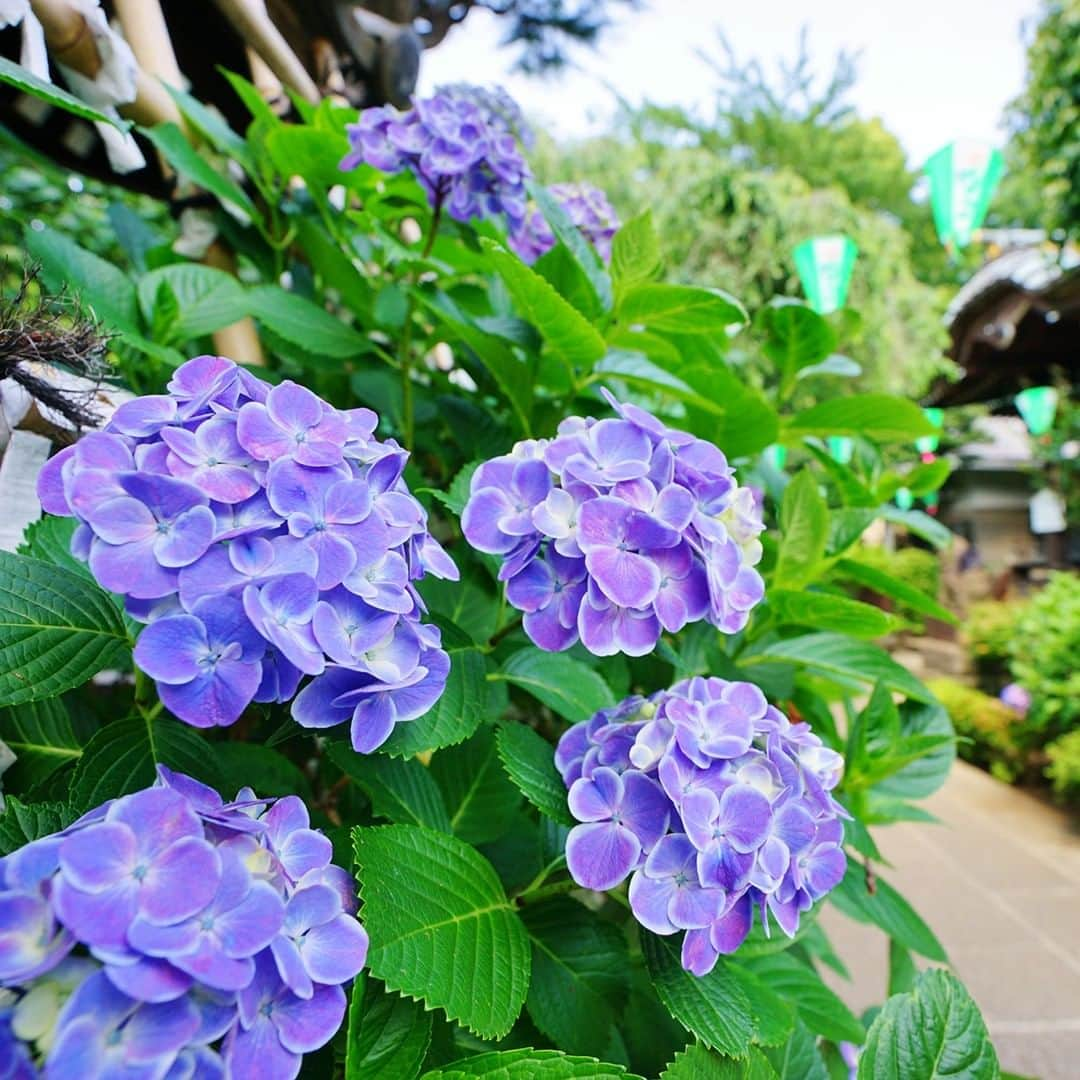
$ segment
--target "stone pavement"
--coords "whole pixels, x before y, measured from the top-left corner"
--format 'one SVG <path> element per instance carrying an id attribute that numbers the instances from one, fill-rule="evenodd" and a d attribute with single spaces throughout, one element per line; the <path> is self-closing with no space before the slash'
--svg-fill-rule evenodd
<path id="1" fill-rule="evenodd" d="M 979 1004 L 1005 1070 L 1041 1080 L 1078 1080 L 1080 1076 L 1080 833 L 1066 816 L 1040 800 L 997 781 L 976 768 L 958 761 L 945 787 L 923 805 L 942 820 L 939 825 L 905 823 L 875 830 L 879 848 L 893 867 L 882 874 L 905 895 L 941 939 L 954 968 Z M 850 921 L 834 909 L 826 908 L 822 921 L 853 978 L 850 984 L 829 973 L 829 982 L 858 1011 L 883 999 L 887 980 L 887 943 L 879 930 Z"/>

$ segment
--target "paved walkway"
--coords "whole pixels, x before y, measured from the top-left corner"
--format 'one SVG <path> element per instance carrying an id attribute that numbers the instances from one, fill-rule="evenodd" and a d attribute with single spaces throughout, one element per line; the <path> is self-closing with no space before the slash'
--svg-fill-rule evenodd
<path id="1" fill-rule="evenodd" d="M 883 875 L 901 891 L 938 934 L 956 971 L 980 1005 L 1005 1070 L 1041 1080 L 1077 1080 L 1080 1076 L 1080 834 L 1065 816 L 1039 800 L 999 782 L 971 766 L 958 762 L 944 788 L 924 805 L 942 820 L 940 825 L 902 824 L 874 830 L 884 857 L 894 866 Z M 883 999 L 887 978 L 887 947 L 879 930 L 852 922 L 828 907 L 823 922 L 851 973 L 853 985 L 831 977 L 832 984 L 858 1011 Z"/>

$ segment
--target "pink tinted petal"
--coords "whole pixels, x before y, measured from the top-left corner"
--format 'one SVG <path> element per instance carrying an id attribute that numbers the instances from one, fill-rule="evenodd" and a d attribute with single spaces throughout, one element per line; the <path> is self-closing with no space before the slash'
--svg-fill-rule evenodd
<path id="1" fill-rule="evenodd" d="M 668 911 L 670 920 L 676 927 L 684 929 L 698 929 L 708 927 L 717 917 L 725 905 L 726 895 L 723 889 L 703 889 L 692 883 L 676 889 L 671 899 Z"/>
<path id="2" fill-rule="evenodd" d="M 503 554 L 513 549 L 519 541 L 519 537 L 503 533 L 496 524 L 513 509 L 504 491 L 494 488 L 484 488 L 473 493 L 463 511 L 461 521 L 462 532 L 470 545 L 479 551 L 492 554 Z"/>
<path id="3" fill-rule="evenodd" d="M 102 822 L 69 836 L 60 847 L 59 854 L 60 867 L 66 879 L 78 890 L 95 894 L 110 890 L 120 883 L 129 881 L 137 860 L 137 847 L 136 836 L 127 826 L 118 823 Z"/>
<path id="4" fill-rule="evenodd" d="M 771 820 L 771 806 L 767 797 L 755 788 L 745 784 L 734 784 L 724 792 L 720 800 L 720 818 L 728 841 L 737 852 L 746 853 L 753 851 L 761 844 L 768 833 Z"/>
<path id="5" fill-rule="evenodd" d="M 215 896 L 221 876 L 221 858 L 217 851 L 205 841 L 192 837 L 187 837 L 176 842 L 156 858 L 141 883 L 139 902 L 141 912 L 148 922 L 167 925 L 188 918 L 204 909 Z"/>
<path id="6" fill-rule="evenodd" d="M 137 890 L 134 883 L 124 883 L 104 892 L 92 894 L 75 889 L 62 875 L 54 879 L 51 899 L 59 921 L 71 931 L 81 943 L 93 947 L 122 948 L 126 946 L 126 931 L 136 913 Z"/>
<path id="7" fill-rule="evenodd" d="M 710 940 L 710 931 L 706 929 L 692 929 L 687 931 L 684 937 L 681 953 L 681 962 L 684 969 L 697 976 L 704 976 L 712 971 L 718 959 L 718 952 Z"/>
<path id="8" fill-rule="evenodd" d="M 148 958 L 141 958 L 131 965 L 110 964 L 104 969 L 107 976 L 114 987 L 135 1000 L 151 1003 L 161 1003 L 175 1000 L 185 994 L 192 986 L 192 977 L 165 960 Z"/>
<path id="9" fill-rule="evenodd" d="M 613 547 L 591 549 L 586 555 L 586 566 L 605 595 L 615 603 L 625 607 L 642 608 L 652 603 L 660 587 L 660 571 L 648 557 Z"/>
<path id="10" fill-rule="evenodd" d="M 299 431 L 314 427 L 319 423 L 323 415 L 323 403 L 315 394 L 306 388 L 290 380 L 285 380 L 270 391 L 266 400 L 266 406 L 269 416 L 279 425 L 289 431 Z"/>
<path id="11" fill-rule="evenodd" d="M 183 513 L 173 522 L 169 532 L 159 537 L 154 544 L 154 555 L 163 567 L 177 568 L 189 565 L 203 555 L 214 539 L 217 521 L 209 507 L 197 506 Z"/>
<path id="12" fill-rule="evenodd" d="M 72 510 L 65 495 L 62 472 L 64 465 L 74 454 L 74 445 L 64 448 L 51 457 L 39 471 L 37 482 L 37 494 L 43 509 L 46 513 L 64 516 L 71 516 Z"/>
<path id="13" fill-rule="evenodd" d="M 727 955 L 735 952 L 749 934 L 753 918 L 753 910 L 750 895 L 747 893 L 734 903 L 730 910 L 713 923 L 709 932 L 710 942 L 719 953 Z"/>
<path id="14" fill-rule="evenodd" d="M 152 535 L 145 540 L 129 544 L 111 545 L 98 541 L 93 542 L 89 558 L 90 569 L 98 583 L 108 590 L 140 599 L 156 599 L 174 592 L 177 587 L 177 571 L 160 566 L 154 555 L 154 540 Z"/>
<path id="15" fill-rule="evenodd" d="M 640 614 L 624 609 L 616 614 L 613 627 L 614 639 L 617 649 L 631 656 L 642 656 L 652 652 L 661 633 L 659 621 L 651 612 Z"/>
<path id="16" fill-rule="evenodd" d="M 287 432 L 280 427 L 272 418 L 263 404 L 249 403 L 243 406 L 238 413 L 237 436 L 244 449 L 253 457 L 262 461 L 273 461 L 288 455 L 295 444 Z"/>
<path id="17" fill-rule="evenodd" d="M 309 931 L 303 940 L 301 951 L 306 969 L 313 980 L 318 983 L 338 985 L 356 976 L 362 969 L 366 960 L 369 942 L 367 933 L 357 920 L 347 915 L 340 915 L 333 920 Z"/>
<path id="18" fill-rule="evenodd" d="M 316 985 L 312 999 L 304 1002 L 287 996 L 274 1010 L 273 1018 L 277 1026 L 280 1040 L 284 1047 L 297 1053 L 307 1053 L 315 1050 L 326 1044 L 337 1032 L 344 1017 L 346 1002 L 344 991 L 338 986 Z"/>
<path id="19" fill-rule="evenodd" d="M 576 826 L 570 830 L 566 843 L 567 867 L 576 882 L 586 888 L 601 891 L 614 888 L 627 877 L 637 864 L 641 851 L 640 843 L 630 830 L 610 822 L 598 822 Z"/>
<path id="20" fill-rule="evenodd" d="M 197 947 L 192 952 L 172 957 L 172 962 L 183 971 L 213 989 L 224 991 L 236 991 L 245 988 L 251 981 L 254 970 L 254 962 L 249 958 L 229 958 L 208 935 L 204 935 Z"/>
<path id="21" fill-rule="evenodd" d="M 628 897 L 635 919 L 648 929 L 657 934 L 666 935 L 676 932 L 677 928 L 668 916 L 668 909 L 674 889 L 669 879 L 657 880 L 646 877 L 643 871 L 639 870 L 634 873 L 630 883 Z"/>
<path id="22" fill-rule="evenodd" d="M 129 496 L 122 496 L 105 501 L 97 506 L 88 516 L 88 520 L 97 535 L 109 544 L 124 544 L 143 539 L 153 534 L 156 528 L 156 521 L 152 513 L 142 502 Z"/>

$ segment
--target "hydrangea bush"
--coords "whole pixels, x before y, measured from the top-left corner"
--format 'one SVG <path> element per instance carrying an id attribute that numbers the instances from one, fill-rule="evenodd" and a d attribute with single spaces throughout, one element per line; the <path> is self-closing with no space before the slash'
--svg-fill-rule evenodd
<path id="1" fill-rule="evenodd" d="M 891 503 L 927 421 L 914 403 L 846 388 L 848 366 L 828 362 L 855 319 L 826 320 L 796 300 L 753 313 L 717 288 L 664 283 L 663 245 L 646 212 L 617 225 L 599 196 L 529 182 L 521 116 L 504 95 L 453 86 L 406 110 L 353 113 L 328 101 L 285 124 L 237 77 L 232 82 L 256 116 L 244 136 L 178 94 L 222 205 L 217 219 L 242 258 L 242 281 L 163 248 L 133 245 L 131 266 L 107 267 L 68 238 L 30 231 L 26 245 L 93 307 L 114 337 L 115 372 L 138 396 L 50 460 L 39 481 L 46 516 L 0 564 L 0 737 L 16 759 L 4 774 L 0 846 L 0 1077 L 352 1078 L 798 1076 L 879 1075 L 900 1052 L 913 1075 L 931 1075 L 930 1047 L 944 1047 L 957 1075 L 996 1078 L 997 1064 L 976 1009 L 960 983 L 940 969 L 915 978 L 912 954 L 947 961 L 931 929 L 890 884 L 870 828 L 916 817 L 951 765 L 954 733 L 935 696 L 874 641 L 894 624 L 860 594 L 890 595 L 918 615 L 949 618 L 933 599 L 859 557 L 858 537 L 883 514 L 939 545 L 949 539 L 939 522 Z M 823 905 L 881 930 L 893 994 L 880 1014 L 855 1015 L 820 977 L 844 966 L 818 916 Z M 257 321 L 262 354 L 216 357 L 208 335 L 246 315 Z M 829 435 L 856 440 L 850 463 L 829 458 Z M 183 173 L 192 148 L 162 138 L 161 149 Z"/>

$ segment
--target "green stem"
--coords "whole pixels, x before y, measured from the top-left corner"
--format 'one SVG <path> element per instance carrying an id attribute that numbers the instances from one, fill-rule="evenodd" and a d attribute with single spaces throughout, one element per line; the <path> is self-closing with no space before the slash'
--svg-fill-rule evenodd
<path id="1" fill-rule="evenodd" d="M 564 880 L 529 889 L 515 896 L 515 903 L 519 906 L 527 906 L 555 896 L 564 895 L 580 887 L 576 882 L 569 878 Z"/>

